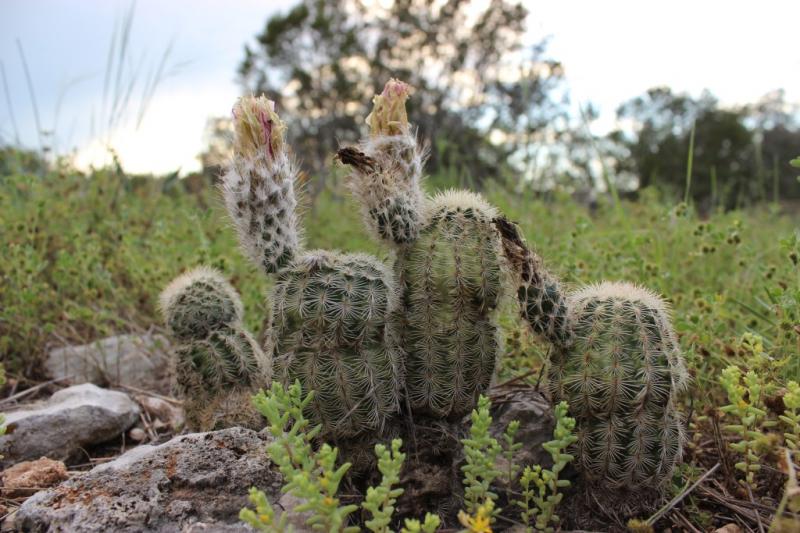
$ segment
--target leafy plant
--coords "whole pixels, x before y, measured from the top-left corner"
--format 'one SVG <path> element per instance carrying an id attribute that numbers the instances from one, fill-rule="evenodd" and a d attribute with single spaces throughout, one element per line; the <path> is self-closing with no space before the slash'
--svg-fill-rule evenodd
<path id="1" fill-rule="evenodd" d="M 507 469 L 505 473 L 506 477 L 506 483 L 510 488 L 514 481 L 520 468 L 515 461 L 515 455 L 518 450 L 522 448 L 522 443 L 515 442 L 515 436 L 519 430 L 520 424 L 518 420 L 513 420 L 508 425 L 504 433 L 504 440 L 505 444 L 503 454 L 507 465 Z"/>
<path id="2" fill-rule="evenodd" d="M 400 450 L 402 443 L 402 439 L 393 439 L 389 450 L 382 444 L 376 444 L 375 451 L 378 458 L 378 468 L 383 477 L 378 487 L 369 487 L 361 507 L 372 514 L 372 518 L 364 523 L 374 533 L 390 533 L 389 526 L 395 509 L 394 505 L 398 497 L 404 492 L 402 488 L 393 488 L 400 480 L 400 472 L 406 456 Z"/>
<path id="3" fill-rule="evenodd" d="M 5 435 L 7 430 L 7 427 L 5 423 L 5 415 L 0 412 L 0 436 Z M 0 388 L 6 384 L 6 376 L 4 364 L 0 363 Z M 0 454 L 0 459 L 4 458 Z"/>
<path id="4" fill-rule="evenodd" d="M 497 459 L 503 450 L 495 438 L 491 436 L 489 431 L 492 420 L 490 413 L 490 402 L 488 398 L 482 395 L 478 398 L 478 406 L 472 411 L 471 420 L 470 436 L 462 441 L 466 462 L 461 469 L 464 474 L 465 500 L 466 511 L 470 515 L 477 515 L 480 506 L 485 505 L 488 500 L 493 502 L 498 498 L 497 494 L 491 491 L 491 484 L 501 473 L 497 468 Z"/>
<path id="5" fill-rule="evenodd" d="M 779 416 L 780 420 L 787 426 L 787 430 L 784 434 L 786 444 L 793 454 L 796 454 L 800 448 L 800 385 L 794 381 L 788 381 L 786 391 L 783 397 L 783 401 L 785 409 L 783 414 Z"/>
<path id="6" fill-rule="evenodd" d="M 555 512 L 556 508 L 563 498 L 563 494 L 560 490 L 570 486 L 570 482 L 559 478 L 559 474 L 575 457 L 565 452 L 578 439 L 573 433 L 575 426 L 575 419 L 568 417 L 568 404 L 563 401 L 556 406 L 554 414 L 556 423 L 553 440 L 543 444 L 544 449 L 549 452 L 553 460 L 553 469 L 543 469 L 540 465 L 526 466 L 520 478 L 520 484 L 522 488 L 522 498 L 515 502 L 521 509 L 521 518 L 528 532 L 533 531 L 530 523 L 535 523 L 535 530 L 551 532 L 561 519 Z"/>
<path id="7" fill-rule="evenodd" d="M 262 391 L 252 398 L 258 411 L 267 419 L 269 431 L 274 440 L 266 447 L 270 459 L 275 462 L 284 478 L 282 492 L 289 493 L 302 501 L 292 512 L 310 514 L 306 522 L 311 528 L 336 533 L 357 533 L 361 528 L 348 524 L 352 514 L 360 508 L 370 513 L 372 518 L 364 522 L 368 529 L 376 533 L 389 533 L 396 500 L 404 491 L 396 487 L 405 456 L 401 451 L 402 439 L 393 439 L 390 448 L 378 443 L 375 448 L 382 479 L 378 487 L 369 487 L 362 505 L 342 505 L 337 495 L 341 481 L 351 465 L 346 462 L 336 467 L 338 450 L 325 443 L 315 452 L 312 443 L 321 431 L 321 425 L 313 426 L 303 413 L 313 399 L 313 391 L 304 397 L 300 382 L 296 381 L 287 390 L 275 381 L 268 392 Z M 277 517 L 264 492 L 252 487 L 249 498 L 256 510 L 245 508 L 240 511 L 240 519 L 260 531 L 279 533 L 290 530 L 285 513 Z M 432 533 L 439 525 L 438 517 L 428 514 L 423 523 L 407 519 L 404 531 L 411 533 Z"/>
<path id="8" fill-rule="evenodd" d="M 749 370 L 742 376 L 741 370 L 734 364 L 722 371 L 720 382 L 727 394 L 729 403 L 721 408 L 723 412 L 730 415 L 736 419 L 738 423 L 724 426 L 725 430 L 733 432 L 739 437 L 738 441 L 730 444 L 730 448 L 743 456 L 743 460 L 736 463 L 735 468 L 743 472 L 746 477 L 739 481 L 751 489 L 755 488 L 755 473 L 759 471 L 761 467 L 760 463 L 759 448 L 764 445 L 765 437 L 760 429 L 767 414 L 762 405 L 762 397 L 763 383 L 758 374 L 753 370 Z"/>
<path id="9" fill-rule="evenodd" d="M 357 532 L 358 528 L 346 527 L 348 516 L 359 508 L 354 504 L 342 506 L 336 496 L 341 481 L 351 464 L 345 463 L 336 468 L 337 450 L 324 443 L 316 453 L 312 445 L 313 438 L 320 432 L 321 426 L 310 428 L 310 422 L 302 413 L 313 398 L 313 393 L 309 393 L 304 399 L 301 384 L 297 381 L 286 390 L 276 381 L 268 394 L 261 390 L 252 400 L 258 410 L 268 421 L 270 434 L 275 438 L 267 447 L 270 459 L 276 463 L 285 481 L 283 492 L 287 492 L 304 502 L 295 508 L 296 513 L 309 512 L 308 525 L 327 531 L 350 533 Z M 251 500 L 262 506 L 254 512 L 246 508 L 241 511 L 240 518 L 254 527 L 267 531 L 281 531 L 274 528 L 274 514 L 265 498 L 260 493 L 255 497 L 251 494 Z"/>
<path id="10" fill-rule="evenodd" d="M 427 514 L 423 523 L 416 519 L 405 519 L 404 526 L 401 530 L 401 533 L 435 533 L 441 523 L 440 519 L 437 515 Z"/>
<path id="11" fill-rule="evenodd" d="M 466 528 L 462 533 L 492 533 L 491 524 L 494 520 L 493 516 L 497 513 L 494 507 L 494 500 L 491 498 L 487 498 L 484 503 L 478 506 L 473 513 L 468 513 L 464 511 L 459 511 L 458 517 L 461 524 Z"/>

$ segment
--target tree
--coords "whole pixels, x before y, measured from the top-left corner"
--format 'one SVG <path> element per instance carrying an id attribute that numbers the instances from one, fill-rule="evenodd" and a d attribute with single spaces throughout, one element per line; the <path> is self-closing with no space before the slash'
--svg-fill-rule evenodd
<path id="1" fill-rule="evenodd" d="M 800 106 L 786 102 L 784 90 L 776 90 L 767 94 L 754 104 L 747 107 L 748 119 L 755 131 L 759 157 L 757 158 L 759 178 L 765 183 L 766 195 L 770 200 L 784 198 L 800 198 L 800 182 L 796 178 L 796 172 L 791 166 L 789 162 L 797 153 L 800 146 L 800 123 L 797 118 L 800 111 Z"/>
<path id="2" fill-rule="evenodd" d="M 658 186 L 677 198 L 682 198 L 686 187 L 687 160 L 691 141 L 691 131 L 695 129 L 691 185 L 691 198 L 700 206 L 720 205 L 726 208 L 733 208 L 747 201 L 760 199 L 761 194 L 754 170 L 754 140 L 752 131 L 745 124 L 747 116 L 745 109 L 722 109 L 715 98 L 706 92 L 698 100 L 684 94 L 675 94 L 668 88 L 653 88 L 643 95 L 626 102 L 617 111 L 618 120 L 631 124 L 629 131 L 614 131 L 609 137 L 627 149 L 627 157 L 619 158 L 616 172 L 632 171 L 638 178 L 639 187 Z"/>
<path id="3" fill-rule="evenodd" d="M 303 0 L 295 8 L 268 21 L 255 46 L 248 46 L 238 72 L 245 89 L 255 93 L 264 93 L 277 102 L 283 116 L 291 120 L 290 140 L 317 174 L 340 143 L 359 139 L 372 95 L 392 76 L 405 80 L 417 89 L 409 104 L 410 120 L 419 127 L 420 137 L 431 140 L 430 172 L 450 168 L 479 185 L 483 180 L 501 175 L 509 151 L 524 140 L 529 143 L 544 131 L 563 108 L 549 96 L 562 80 L 560 64 L 546 58 L 544 42 L 526 48 L 523 41 L 527 11 L 522 5 L 506 0 L 493 0 L 483 9 L 466 0 L 395 0 L 389 7 L 352 0 Z M 489 143 L 488 133 L 500 132 L 501 143 Z"/>
<path id="4" fill-rule="evenodd" d="M 232 143 L 233 135 L 233 123 L 231 118 L 227 117 L 210 117 L 206 123 L 204 134 L 204 141 L 205 149 L 198 155 L 201 165 L 203 174 L 209 176 L 217 176 L 222 172 L 224 165 L 233 157 L 233 147 Z"/>

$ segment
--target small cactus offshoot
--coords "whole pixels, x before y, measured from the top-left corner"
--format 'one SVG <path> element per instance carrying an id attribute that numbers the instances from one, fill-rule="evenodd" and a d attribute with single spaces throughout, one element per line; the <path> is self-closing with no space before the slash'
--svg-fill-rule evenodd
<path id="1" fill-rule="evenodd" d="M 189 271 L 172 281 L 160 294 L 160 307 L 166 324 L 171 334 L 177 339 L 182 341 L 205 337 L 214 331 L 242 321 L 242 305 L 237 293 L 224 277 L 212 268 L 200 267 Z"/>
<path id="2" fill-rule="evenodd" d="M 198 268 L 179 277 L 162 292 L 161 305 L 165 321 L 177 344 L 173 351 L 173 361 L 176 391 L 184 400 L 187 425 L 194 430 L 207 430 L 238 425 L 259 427 L 260 421 L 248 400 L 253 391 L 271 382 L 271 361 L 241 323 L 242 305 L 237 293 L 218 272 L 207 268 Z"/>

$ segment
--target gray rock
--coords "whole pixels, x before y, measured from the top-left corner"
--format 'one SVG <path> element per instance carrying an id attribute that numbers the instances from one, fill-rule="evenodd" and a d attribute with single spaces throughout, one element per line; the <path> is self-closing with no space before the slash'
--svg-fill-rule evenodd
<path id="1" fill-rule="evenodd" d="M 522 467 L 539 464 L 544 467 L 552 467 L 552 460 L 549 453 L 542 448 L 542 444 L 553 439 L 554 421 L 551 407 L 544 395 L 528 387 L 517 389 L 505 390 L 492 397 L 492 408 L 491 412 L 493 420 L 490 430 L 493 437 L 503 444 L 503 435 L 510 422 L 517 419 L 520 423 L 520 427 L 514 441 L 521 443 L 523 447 L 516 453 L 516 463 Z"/>
<path id="2" fill-rule="evenodd" d="M 102 385 L 124 385 L 162 392 L 168 392 L 169 384 L 169 341 L 162 335 L 152 334 L 136 335 L 130 334 L 111 337 L 86 345 L 63 347 L 50 351 L 45 362 L 45 370 L 53 379 L 68 379 L 72 384 L 91 383 Z"/>
<path id="3" fill-rule="evenodd" d="M 26 406 L 19 410 L 10 412 L 6 414 L 7 434 L 0 437 L 0 452 L 3 456 L 2 465 L 9 465 L 24 460 L 45 457 L 61 460 L 68 460 L 82 448 L 112 439 L 128 429 L 139 418 L 139 405 L 124 393 L 103 389 L 91 384 L 83 384 L 60 390 L 43 402 Z"/>
<path id="4" fill-rule="evenodd" d="M 133 449 L 111 462 L 99 466 L 52 489 L 37 493 L 23 504 L 16 514 L 15 525 L 20 531 L 154 532 L 249 531 L 238 519 L 239 510 L 248 504 L 247 496 L 250 487 L 255 486 L 265 491 L 270 501 L 276 502 L 280 496 L 281 477 L 266 456 L 265 449 L 268 437 L 243 428 L 230 428 L 221 431 L 183 435 L 158 446 L 143 445 Z"/>

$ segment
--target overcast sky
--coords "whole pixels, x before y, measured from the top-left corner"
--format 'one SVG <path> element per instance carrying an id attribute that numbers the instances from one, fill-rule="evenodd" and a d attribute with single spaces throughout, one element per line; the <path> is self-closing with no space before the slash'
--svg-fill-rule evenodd
<path id="1" fill-rule="evenodd" d="M 591 101 L 601 109 L 598 133 L 612 126 L 616 105 L 656 85 L 665 85 L 697 96 L 706 87 L 728 105 L 752 102 L 773 89 L 784 88 L 789 101 L 800 102 L 800 0 L 725 1 L 567 0 L 525 0 L 531 12 L 529 38 L 535 40 L 550 35 L 549 55 L 563 62 L 573 100 L 583 104 Z M 131 69 L 140 69 L 139 83 L 130 95 L 128 116 L 110 129 L 112 143 L 128 172 L 190 171 L 199 167 L 195 157 L 202 148 L 204 127 L 207 116 L 228 114 L 240 90 L 235 81 L 235 70 L 243 55 L 243 45 L 261 31 L 268 16 L 293 5 L 295 0 L 137 0 L 131 33 Z M 104 157 L 103 140 L 108 133 L 109 95 L 103 112 L 104 75 L 113 27 L 130 5 L 130 0 L 0 0 L 0 57 L 5 71 L 14 116 L 9 111 L 5 91 L 0 88 L 0 142 L 14 142 L 18 130 L 23 146 L 38 148 L 36 121 L 17 44 L 19 38 L 27 61 L 43 130 L 53 131 L 59 152 L 78 147 L 78 162 L 84 165 Z M 137 126 L 143 84 L 171 42 L 172 47 L 168 62 L 170 74 L 158 85 L 142 122 Z M 112 93 L 115 80 L 112 76 L 108 93 Z M 123 82 L 119 94 L 127 93 Z"/>

